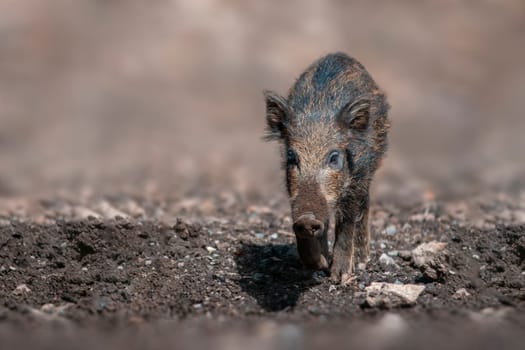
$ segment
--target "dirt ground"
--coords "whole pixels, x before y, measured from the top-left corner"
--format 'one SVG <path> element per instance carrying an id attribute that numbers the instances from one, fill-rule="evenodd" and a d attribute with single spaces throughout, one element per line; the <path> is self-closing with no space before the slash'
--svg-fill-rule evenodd
<path id="1" fill-rule="evenodd" d="M 298 348 L 318 342 L 362 345 L 366 347 L 407 347 L 474 346 L 491 349 L 494 344 L 521 346 L 525 324 L 525 251 L 524 198 L 499 197 L 484 201 L 439 203 L 431 201 L 409 208 L 377 204 L 372 209 L 372 250 L 370 265 L 348 286 L 333 285 L 323 273 L 305 270 L 298 259 L 290 226 L 290 218 L 284 200 L 264 201 L 254 198 L 248 200 L 235 193 L 224 192 L 221 196 L 168 201 L 153 201 L 127 196 L 80 200 L 50 199 L 25 204 L 37 220 L 11 215 L 0 222 L 0 273 L 2 277 L 0 314 L 3 338 L 17 346 L 42 344 L 40 338 L 13 337 L 11 332 L 42 332 L 45 344 L 55 347 L 58 340 L 64 349 L 77 343 L 77 336 L 87 338 L 80 348 L 100 345 L 126 347 L 144 342 L 150 346 L 198 344 L 205 347 L 218 341 L 221 347 L 252 342 L 285 348 Z M 365 287 L 374 281 L 424 285 L 425 289 L 414 306 L 374 308 L 367 305 Z M 410 252 L 423 242 L 445 242 L 446 247 L 439 259 L 429 265 L 416 267 Z M 152 335 L 144 339 L 138 335 L 143 333 Z"/>
<path id="2" fill-rule="evenodd" d="M 377 348 L 404 349 L 522 348 L 525 340 L 525 144 L 524 3 L 519 1 L 490 2 L 399 1 L 353 2 L 299 0 L 286 2 L 258 1 L 113 1 L 83 2 L 27 0 L 0 2 L 0 349 L 177 348 L 181 347 L 231 349 Z M 388 155 L 374 182 L 370 223 L 372 237 L 370 263 L 348 286 L 335 285 L 321 272 L 306 270 L 298 260 L 277 146 L 261 141 L 264 128 L 263 88 L 284 93 L 301 71 L 316 58 L 331 51 L 345 51 L 361 61 L 388 95 L 392 125 Z M 369 289 L 373 282 L 424 286 L 415 302 L 372 304 Z M 436 248 L 423 262 L 417 252 L 429 246 Z"/>

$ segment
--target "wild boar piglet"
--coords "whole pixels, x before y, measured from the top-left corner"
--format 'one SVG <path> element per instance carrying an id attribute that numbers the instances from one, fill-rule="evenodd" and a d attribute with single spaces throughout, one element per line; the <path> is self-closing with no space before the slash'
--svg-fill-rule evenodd
<path id="1" fill-rule="evenodd" d="M 390 126 L 387 114 L 389 107 L 385 96 L 363 66 L 356 60 L 342 53 L 328 54 L 315 62 L 302 73 L 285 98 L 271 91 L 265 91 L 267 128 L 266 140 L 278 140 L 282 143 L 283 165 L 286 175 L 286 185 L 291 205 L 293 228 L 301 261 L 309 268 L 327 270 L 334 281 L 345 283 L 351 280 L 354 265 L 363 266 L 368 260 L 370 238 L 368 226 L 369 204 L 369 190 L 373 176 L 387 148 L 387 134 Z M 328 234 L 330 216 L 335 219 L 335 237 L 331 258 L 329 257 Z"/>

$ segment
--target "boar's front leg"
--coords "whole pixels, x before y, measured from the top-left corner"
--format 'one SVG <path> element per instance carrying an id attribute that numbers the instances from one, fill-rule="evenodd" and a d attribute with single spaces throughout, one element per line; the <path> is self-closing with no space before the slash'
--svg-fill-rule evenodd
<path id="1" fill-rule="evenodd" d="M 336 218 L 335 235 L 335 240 L 333 250 L 333 255 L 330 273 L 330 278 L 335 282 L 341 282 L 341 284 L 346 284 L 350 282 L 352 278 L 354 246 L 354 241 L 353 239 L 355 226 L 353 218 L 347 217 L 346 215 L 342 215 Z"/>
<path id="2" fill-rule="evenodd" d="M 368 194 L 365 194 L 360 202 L 360 204 L 355 223 L 354 244 L 355 248 L 355 255 L 354 260 L 358 269 L 363 269 L 366 265 L 368 259 L 369 253 L 369 246 L 370 236 L 368 223 L 369 211 L 369 198 Z"/>

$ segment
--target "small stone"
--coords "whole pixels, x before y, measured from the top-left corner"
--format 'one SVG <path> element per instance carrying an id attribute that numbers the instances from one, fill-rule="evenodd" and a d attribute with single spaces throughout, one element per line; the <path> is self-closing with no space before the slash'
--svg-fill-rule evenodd
<path id="1" fill-rule="evenodd" d="M 42 311 L 46 313 L 51 314 L 55 313 L 56 309 L 56 306 L 54 304 L 50 303 L 45 303 L 47 304 L 42 305 L 40 309 Z"/>
<path id="2" fill-rule="evenodd" d="M 398 256 L 398 252 L 399 253 L 397 250 L 393 250 L 386 253 L 390 256 Z"/>
<path id="3" fill-rule="evenodd" d="M 9 220 L 1 219 L 0 220 L 0 227 L 6 227 L 10 225 L 10 221 Z"/>
<path id="4" fill-rule="evenodd" d="M 428 261 L 433 259 L 436 255 L 444 250 L 447 244 L 443 242 L 432 241 L 430 242 L 424 243 L 415 248 L 412 252 L 412 258 L 416 266 L 421 266 L 427 263 Z"/>
<path id="5" fill-rule="evenodd" d="M 380 243 L 380 247 L 381 249 L 385 249 L 386 247 L 387 246 L 383 243 Z"/>
<path id="6" fill-rule="evenodd" d="M 82 267 L 81 270 L 85 272 L 86 271 L 88 271 L 88 268 L 86 267 Z"/>
<path id="7" fill-rule="evenodd" d="M 207 246 L 206 249 L 209 253 L 213 253 L 213 252 L 217 251 L 217 249 L 213 247 L 209 246 Z"/>
<path id="8" fill-rule="evenodd" d="M 258 239 L 263 239 L 264 237 L 264 233 L 255 233 L 254 236 Z"/>
<path id="9" fill-rule="evenodd" d="M 396 264 L 393 258 L 388 255 L 384 253 L 380 256 L 379 261 L 380 263 L 387 266 L 392 265 L 396 265 Z"/>
<path id="10" fill-rule="evenodd" d="M 415 248 L 412 252 L 412 258 L 415 266 L 423 273 L 424 277 L 430 280 L 441 280 L 448 271 L 443 261 L 443 257 L 446 253 L 444 250 L 446 246 L 446 243 L 434 241 L 424 243 Z"/>
<path id="11" fill-rule="evenodd" d="M 337 290 L 337 287 L 334 285 L 330 285 L 329 290 L 328 289 L 329 293 L 331 293 Z"/>
<path id="12" fill-rule="evenodd" d="M 470 296 L 471 294 L 464 288 L 460 288 L 453 294 L 452 298 L 453 298 L 457 300 L 464 299 Z"/>
<path id="13" fill-rule="evenodd" d="M 473 254 L 472 257 L 473 258 L 477 260 L 480 260 L 480 256 L 476 254 Z"/>
<path id="14" fill-rule="evenodd" d="M 397 233 L 397 229 L 395 225 L 389 225 L 383 232 L 384 234 L 389 235 L 395 235 Z"/>
<path id="15" fill-rule="evenodd" d="M 278 238 L 278 234 L 276 233 L 274 233 L 270 235 L 270 239 L 272 239 L 273 240 Z"/>
<path id="16" fill-rule="evenodd" d="M 145 260 L 145 265 L 147 266 L 152 264 L 152 261 L 148 259 L 149 260 Z"/>
<path id="17" fill-rule="evenodd" d="M 407 306 L 414 305 L 419 296 L 426 287 L 422 285 L 406 284 L 402 285 L 390 283 L 378 282 L 372 282 L 372 284 L 365 288 L 366 292 L 366 302 L 371 307 L 376 307 L 389 308 L 401 306 Z"/>
<path id="18" fill-rule="evenodd" d="M 13 294 L 17 295 L 21 295 L 30 293 L 31 291 L 31 289 L 25 284 L 20 284 L 13 290 Z"/>

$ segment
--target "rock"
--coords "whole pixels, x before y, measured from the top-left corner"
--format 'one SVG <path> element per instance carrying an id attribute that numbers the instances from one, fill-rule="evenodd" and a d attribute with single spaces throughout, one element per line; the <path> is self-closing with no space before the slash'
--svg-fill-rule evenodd
<path id="1" fill-rule="evenodd" d="M 389 225 L 383 232 L 384 234 L 389 235 L 395 235 L 397 233 L 397 229 L 395 225 Z"/>
<path id="2" fill-rule="evenodd" d="M 199 223 L 190 223 L 183 220 L 179 218 L 177 218 L 176 222 L 173 228 L 175 232 L 181 239 L 186 240 L 191 237 L 191 238 L 195 238 L 198 237 L 202 228 Z"/>
<path id="3" fill-rule="evenodd" d="M 395 262 L 393 258 L 388 255 L 384 253 L 380 256 L 379 261 L 382 265 L 389 266 L 396 266 L 397 264 Z"/>
<path id="4" fill-rule="evenodd" d="M 68 303 L 60 305 L 56 305 L 49 303 L 48 303 L 41 306 L 40 311 L 41 311 L 47 314 L 54 315 L 63 315 L 68 308 L 72 305 L 74 305 L 72 303 Z"/>
<path id="5" fill-rule="evenodd" d="M 210 253 L 212 253 L 216 251 L 217 249 L 211 246 L 206 246 L 206 250 Z"/>
<path id="6" fill-rule="evenodd" d="M 31 291 L 31 289 L 25 284 L 20 284 L 13 290 L 13 294 L 17 295 L 21 295 L 30 293 Z"/>
<path id="7" fill-rule="evenodd" d="M 432 280 L 440 280 L 446 274 L 447 270 L 441 259 L 445 254 L 446 243 L 442 242 L 432 241 L 420 245 L 413 250 L 412 251 L 412 259 L 415 266 L 421 270 L 425 278 Z"/>
<path id="8" fill-rule="evenodd" d="M 5 219 L 0 219 L 0 228 L 3 227 L 11 226 L 10 225 L 10 221 Z"/>
<path id="9" fill-rule="evenodd" d="M 464 288 L 460 288 L 453 294 L 452 298 L 457 300 L 464 299 L 470 296 L 471 294 Z"/>
<path id="10" fill-rule="evenodd" d="M 365 288 L 366 294 L 366 302 L 371 307 L 389 308 L 414 305 L 419 296 L 425 288 L 423 285 L 404 284 L 404 285 L 380 282 L 372 282 L 372 284 Z"/>
<path id="11" fill-rule="evenodd" d="M 433 259 L 437 255 L 445 249 L 447 243 L 434 241 L 421 244 L 415 248 L 412 252 L 412 258 L 416 266 L 420 266 L 426 264 L 428 261 Z"/>

